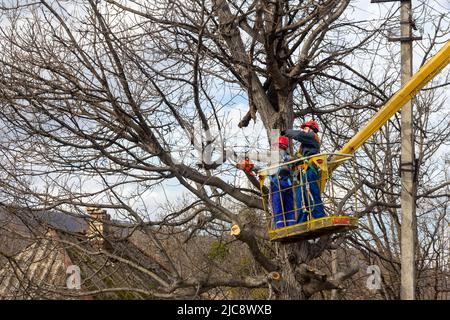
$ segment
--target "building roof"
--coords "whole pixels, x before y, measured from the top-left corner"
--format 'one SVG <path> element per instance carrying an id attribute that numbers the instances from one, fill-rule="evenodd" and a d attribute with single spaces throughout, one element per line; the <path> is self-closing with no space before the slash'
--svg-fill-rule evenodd
<path id="1" fill-rule="evenodd" d="M 143 292 L 149 289 L 154 285 L 156 281 L 144 271 L 149 270 L 163 276 L 164 269 L 130 240 L 130 228 L 126 225 L 112 228 L 112 236 L 107 238 L 107 250 L 100 254 L 95 242 L 87 236 L 89 225 L 87 217 L 71 215 L 54 211 L 33 212 L 23 209 L 0 207 L 0 298 L 7 299 L 44 299 L 69 298 L 74 294 L 80 293 L 73 290 L 68 290 L 66 286 L 66 270 L 69 265 L 76 265 L 80 267 L 81 273 L 81 292 L 97 292 L 104 289 L 119 288 L 127 288 L 142 289 L 142 292 L 134 291 L 118 291 L 102 293 L 95 293 L 87 297 L 96 299 L 128 299 L 151 298 Z M 143 267 L 141 269 L 132 266 Z"/>

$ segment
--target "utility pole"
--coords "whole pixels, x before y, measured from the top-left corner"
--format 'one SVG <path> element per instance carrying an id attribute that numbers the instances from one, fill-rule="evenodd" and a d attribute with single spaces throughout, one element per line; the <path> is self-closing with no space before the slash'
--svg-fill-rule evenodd
<path id="1" fill-rule="evenodd" d="M 416 283 L 415 279 L 416 275 L 415 259 L 416 211 L 415 160 L 414 146 L 412 101 L 409 101 L 401 111 L 401 214 L 402 212 L 401 224 L 401 300 L 414 300 Z M 401 40 L 401 82 L 402 86 L 408 82 L 412 76 L 412 40 Z M 401 38 L 412 38 L 412 28 L 411 0 L 402 0 L 400 10 Z"/>
<path id="2" fill-rule="evenodd" d="M 417 226 L 416 225 L 416 171 L 414 145 L 413 118 L 412 101 L 410 101 L 401 109 L 401 157 L 400 161 L 401 179 L 401 252 L 401 279 L 400 298 L 403 300 L 415 300 L 416 276 L 415 255 Z M 412 41 L 421 39 L 421 37 L 413 37 L 412 32 L 412 28 L 416 29 L 412 17 L 412 7 L 411 0 L 400 0 L 400 37 L 391 37 L 388 41 L 400 41 L 401 45 L 401 85 L 403 86 L 409 81 L 412 76 Z M 394 0 L 372 0 L 372 3 L 381 2 L 396 1 Z"/>

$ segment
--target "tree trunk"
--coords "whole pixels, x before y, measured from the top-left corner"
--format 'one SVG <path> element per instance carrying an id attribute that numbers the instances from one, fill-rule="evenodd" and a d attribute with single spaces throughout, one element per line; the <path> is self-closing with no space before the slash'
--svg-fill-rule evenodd
<path id="1" fill-rule="evenodd" d="M 287 300 L 304 300 L 310 298 L 304 291 L 301 276 L 300 278 L 298 267 L 303 263 L 308 262 L 308 241 L 301 241 L 297 243 L 292 243 L 280 244 L 279 253 L 283 262 L 281 266 L 281 275 L 284 282 L 284 286 L 282 291 L 280 294 L 280 299 Z"/>
<path id="2" fill-rule="evenodd" d="M 278 255 L 281 261 L 281 275 L 283 284 L 283 288 L 279 294 L 279 299 L 300 300 L 304 300 L 309 298 L 309 296 L 303 289 L 302 281 L 304 282 L 300 274 L 299 266 L 309 263 L 310 258 L 309 255 L 310 250 L 308 241 L 303 240 L 295 243 L 280 243 L 278 246 Z M 293 105 L 293 94 L 294 88 L 290 87 L 276 92 L 276 97 L 277 105 L 273 107 L 278 110 L 277 117 L 273 118 L 272 128 L 283 130 L 292 128 L 294 120 Z"/>
<path id="3" fill-rule="evenodd" d="M 278 93 L 278 107 L 278 112 L 277 117 L 274 118 L 274 123 L 272 124 L 272 128 L 280 129 L 282 130 L 289 129 L 293 127 L 294 118 L 293 105 L 293 94 L 294 88 L 291 87 Z"/>

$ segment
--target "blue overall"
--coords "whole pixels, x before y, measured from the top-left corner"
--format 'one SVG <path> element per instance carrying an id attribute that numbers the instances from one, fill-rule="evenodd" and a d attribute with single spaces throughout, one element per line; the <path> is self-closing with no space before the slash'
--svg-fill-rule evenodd
<path id="1" fill-rule="evenodd" d="M 305 173 L 304 169 L 299 172 L 299 179 L 302 179 L 303 187 L 299 184 L 296 188 L 296 202 L 298 215 L 297 217 L 298 223 L 307 222 L 309 215 L 310 210 L 314 219 L 319 218 L 326 216 L 322 200 L 320 195 L 320 191 L 318 183 L 318 175 L 316 166 L 313 168 L 309 166 Z M 303 206 L 302 199 L 305 201 L 304 205 L 306 210 L 302 210 Z M 308 192 L 308 185 L 309 187 L 309 195 Z M 303 198 L 302 195 L 302 191 L 303 193 Z"/>
<path id="2" fill-rule="evenodd" d="M 271 175 L 270 178 L 271 182 L 272 204 L 272 208 L 274 216 L 274 224 L 275 228 L 281 228 L 287 226 L 293 225 L 297 223 L 295 218 L 294 203 L 291 175 Z M 280 192 L 280 186 L 283 191 Z M 279 180 L 279 185 L 278 182 L 278 178 Z"/>

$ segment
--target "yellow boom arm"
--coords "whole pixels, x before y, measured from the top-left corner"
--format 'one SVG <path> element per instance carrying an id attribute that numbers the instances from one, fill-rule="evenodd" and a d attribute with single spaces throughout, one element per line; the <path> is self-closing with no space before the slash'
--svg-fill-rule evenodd
<path id="1" fill-rule="evenodd" d="M 368 122 L 364 127 L 360 130 L 345 144 L 343 148 L 334 155 L 329 163 L 330 172 L 343 162 L 337 160 L 349 154 L 352 154 L 363 144 L 393 116 L 398 111 L 410 100 L 430 81 L 446 66 L 450 63 L 450 41 L 448 41 L 440 51 L 435 55 L 424 65 L 417 72 L 404 86 L 389 99 L 386 103 Z"/>

